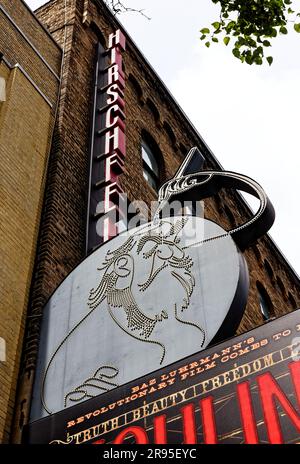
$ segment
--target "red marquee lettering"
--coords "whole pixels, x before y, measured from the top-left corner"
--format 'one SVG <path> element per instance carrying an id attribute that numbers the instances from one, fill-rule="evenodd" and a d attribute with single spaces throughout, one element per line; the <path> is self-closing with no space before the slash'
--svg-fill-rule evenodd
<path id="1" fill-rule="evenodd" d="M 154 418 L 153 424 L 154 426 L 154 440 L 155 444 L 167 444 L 167 440 L 166 421 L 166 415 L 161 415 L 159 416 Z"/>
<path id="2" fill-rule="evenodd" d="M 131 426 L 133 427 L 129 427 L 124 430 L 118 435 L 114 441 L 114 444 L 122 444 L 127 437 L 133 435 L 136 444 L 148 444 L 149 442 L 148 437 L 146 432 L 142 427 L 136 426 Z"/>
<path id="3" fill-rule="evenodd" d="M 181 411 L 183 422 L 183 424 L 184 444 L 197 444 L 196 424 L 195 421 L 195 408 L 194 404 L 191 403 L 181 409 Z"/>
<path id="4" fill-rule="evenodd" d="M 300 418 L 299 413 L 295 410 L 286 396 L 274 378 L 270 373 L 267 373 L 258 377 L 258 382 L 260 395 L 264 414 L 265 422 L 268 434 L 269 440 L 271 444 L 281 444 L 284 442 L 275 400 L 276 400 L 280 403 L 286 414 L 300 433 Z M 300 402 L 300 361 L 288 365 L 290 370 L 299 406 Z"/>
<path id="5" fill-rule="evenodd" d="M 247 444 L 258 444 L 258 437 L 256 423 L 252 404 L 251 395 L 249 384 L 249 382 L 243 382 L 237 386 L 237 392 L 240 409 L 240 413 L 244 432 L 245 442 Z"/>
<path id="6" fill-rule="evenodd" d="M 204 441 L 205 444 L 217 444 L 217 436 L 215 420 L 213 404 L 213 397 L 210 396 L 200 401 L 200 403 L 202 418 L 203 429 Z"/>

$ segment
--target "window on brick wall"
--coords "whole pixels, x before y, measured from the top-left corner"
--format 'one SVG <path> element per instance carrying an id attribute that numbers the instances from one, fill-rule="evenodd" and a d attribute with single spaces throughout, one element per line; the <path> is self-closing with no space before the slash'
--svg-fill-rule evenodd
<path id="1" fill-rule="evenodd" d="M 262 284 L 258 281 L 256 284 L 258 293 L 260 309 L 264 320 L 268 320 L 273 317 L 275 316 L 273 305 L 268 293 Z"/>
<path id="2" fill-rule="evenodd" d="M 270 264 L 266 258 L 264 261 L 264 266 L 271 281 L 273 281 L 274 277 L 274 273 L 272 268 Z"/>
<path id="3" fill-rule="evenodd" d="M 143 177 L 155 191 L 158 191 L 160 180 L 160 174 L 158 157 L 158 153 L 155 152 L 154 146 L 149 144 L 148 142 L 143 139 L 142 142 L 141 147 L 143 166 Z"/>
<path id="4" fill-rule="evenodd" d="M 229 221 L 230 225 L 230 226 L 235 227 L 235 218 L 233 214 L 227 205 L 224 206 L 224 211 Z"/>
<path id="5" fill-rule="evenodd" d="M 288 299 L 292 309 L 294 310 L 298 308 L 297 307 L 296 301 L 291 292 L 289 290 L 288 295 Z"/>

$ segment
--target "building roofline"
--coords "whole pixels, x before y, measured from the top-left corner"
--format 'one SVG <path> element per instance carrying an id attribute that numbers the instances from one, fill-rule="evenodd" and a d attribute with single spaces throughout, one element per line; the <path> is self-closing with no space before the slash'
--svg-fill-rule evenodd
<path id="1" fill-rule="evenodd" d="M 126 36 L 134 50 L 138 54 L 155 77 L 167 95 L 175 106 L 177 107 L 178 111 L 188 124 L 194 133 L 195 137 L 199 139 L 206 149 L 209 155 L 213 161 L 220 170 L 225 170 L 210 148 L 194 125 L 191 121 L 166 85 L 162 80 L 148 60 L 141 51 L 124 26 L 113 14 L 107 5 L 101 0 L 92 0 L 94 3 L 99 5 L 103 9 L 105 13 L 116 26 L 121 29 Z M 288 265 L 296 280 L 300 283 L 300 278 L 276 243 L 269 234 L 264 235 L 270 243 L 287 264 Z M 247 210 L 252 214 L 252 209 L 239 192 L 236 192 L 237 196 Z M 36 12 L 55 0 L 50 0 L 34 11 Z"/>
<path id="2" fill-rule="evenodd" d="M 47 35 L 61 52 L 62 54 L 62 49 L 61 47 L 56 41 L 52 35 L 43 24 L 37 17 L 35 13 L 38 9 L 43 8 L 46 4 L 43 5 L 36 10 L 33 11 L 29 6 L 24 0 L 20 0 L 21 2 L 26 8 L 28 10 L 32 17 L 34 17 L 34 18 L 44 31 Z M 46 3 L 49 3 L 54 0 L 50 0 Z"/>
<path id="3" fill-rule="evenodd" d="M 5 56 L 2 56 L 0 61 L 0 65 L 2 60 L 5 65 L 11 70 L 15 69 L 19 69 L 20 71 L 26 78 L 35 89 L 46 102 L 50 107 L 52 110 L 53 106 L 53 105 L 49 99 L 38 86 L 30 76 L 19 63 L 13 64 L 11 64 Z"/>
<path id="4" fill-rule="evenodd" d="M 268 240 L 272 243 L 271 244 L 281 256 L 288 265 L 293 274 L 297 281 L 300 282 L 300 277 L 297 273 L 293 266 L 291 265 L 289 261 L 279 247 L 275 241 L 268 232 L 267 236 Z"/>
<path id="5" fill-rule="evenodd" d="M 58 81 L 60 81 L 60 77 L 49 63 L 42 53 L 33 42 L 23 30 L 16 22 L 14 18 L 10 15 L 4 7 L 0 4 L 0 10 L 4 15 L 6 18 L 13 26 L 23 38 L 30 47 L 48 69 L 54 76 Z"/>
<path id="6" fill-rule="evenodd" d="M 142 59 L 146 64 L 157 79 L 164 90 L 178 109 L 181 114 L 190 126 L 194 133 L 197 138 L 199 138 L 209 153 L 209 154 L 220 170 L 225 170 L 210 148 L 204 140 L 199 132 L 181 107 L 172 93 L 167 87 L 150 63 L 138 47 L 135 42 L 122 24 L 112 13 L 106 4 L 101 0 L 93 0 L 94 2 L 99 4 L 104 7 L 108 14 L 118 26 L 123 31 L 138 55 L 140 55 Z M 296 271 L 285 256 L 269 233 L 265 236 L 281 257 L 282 257 L 289 267 L 297 281 L 300 282 L 300 278 Z M 244 205 L 248 211 L 252 214 L 252 210 L 246 200 L 242 196 L 238 191 L 237 195 Z"/>

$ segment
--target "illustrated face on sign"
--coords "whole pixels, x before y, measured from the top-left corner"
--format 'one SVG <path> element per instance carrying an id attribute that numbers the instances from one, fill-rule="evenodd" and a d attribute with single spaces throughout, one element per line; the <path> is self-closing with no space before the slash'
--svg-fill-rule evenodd
<path id="1" fill-rule="evenodd" d="M 187 224 L 189 218 L 180 218 L 175 221 L 170 219 L 160 221 L 158 225 L 143 227 L 127 240 L 120 248 L 106 254 L 104 265 L 98 270 L 102 271 L 99 285 L 90 291 L 88 303 L 89 307 L 94 309 L 106 299 L 108 309 L 113 320 L 125 331 L 138 340 L 156 344 L 162 347 L 161 363 L 163 362 L 166 354 L 165 346 L 158 341 L 153 342 L 152 337 L 157 325 L 174 317 L 180 322 L 178 314 L 188 308 L 195 285 L 195 278 L 192 271 L 193 260 L 183 249 L 179 235 Z M 167 300 L 161 295 L 158 306 L 154 307 L 155 295 L 159 290 L 162 281 L 174 290 L 174 301 Z M 184 321 L 184 323 L 199 330 L 203 339 L 200 345 L 201 348 L 205 341 L 205 333 L 203 329 L 195 324 Z M 146 275 L 142 282 L 138 282 L 142 275 Z M 126 316 L 126 322 L 122 321 Z"/>
<path id="2" fill-rule="evenodd" d="M 157 214 L 152 222 L 122 234 L 102 246 L 83 261 L 63 282 L 48 302 L 44 314 L 38 365 L 32 405 L 32 420 L 54 413 L 145 375 L 203 349 L 209 345 L 233 335 L 240 321 L 247 300 L 248 284 L 247 266 L 237 244 L 242 248 L 259 232 L 259 226 L 253 228 L 253 220 L 229 232 L 209 220 L 191 216 L 161 217 Z M 200 187 L 201 195 L 207 195 L 200 172 L 193 175 L 172 180 L 161 188 L 165 198 Z M 271 208 L 266 197 L 262 196 L 258 218 L 264 224 L 270 222 L 263 212 Z M 253 181 L 237 174 L 230 173 L 231 177 L 237 177 L 239 189 L 245 184 L 256 185 Z M 228 181 L 224 172 L 206 173 L 204 184 L 208 185 L 207 178 L 225 176 L 226 186 Z M 163 200 L 158 211 L 163 212 Z"/>

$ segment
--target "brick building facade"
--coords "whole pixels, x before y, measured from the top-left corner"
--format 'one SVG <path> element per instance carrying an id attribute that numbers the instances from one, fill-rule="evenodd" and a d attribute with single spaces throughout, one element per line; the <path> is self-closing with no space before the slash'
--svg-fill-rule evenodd
<path id="1" fill-rule="evenodd" d="M 0 76 L 2 84 L 2 98 L 0 104 L 0 127 L 1 229 L 1 271 L 0 338 L 5 342 L 6 354 L 0 363 L 0 441 L 8 441 L 11 425 L 27 309 L 36 249 L 48 160 L 55 119 L 59 89 L 62 52 L 58 45 L 24 3 L 2 0 L 0 7 Z"/>
<path id="2" fill-rule="evenodd" d="M 107 49 L 109 34 L 122 27 L 101 0 L 67 0 L 66 5 L 64 0 L 51 0 L 36 11 L 36 16 L 63 50 L 63 64 L 59 106 L 49 162 L 39 238 L 27 315 L 27 322 L 19 380 L 19 388 L 14 407 L 15 415 L 11 439 L 16 442 L 20 441 L 23 426 L 28 420 L 39 338 L 40 324 L 43 308 L 49 297 L 62 281 L 86 255 L 86 230 L 89 181 L 91 128 L 96 52 L 99 43 Z M 205 159 L 204 169 L 221 170 L 221 166 L 144 57 L 124 30 L 127 40 L 126 51 L 123 55 L 125 80 L 126 152 L 124 171 L 119 178 L 121 187 L 131 201 L 142 200 L 148 204 L 157 198 L 156 192 L 143 175 L 142 145 L 146 143 L 155 153 L 158 166 L 159 184 L 172 177 L 191 147 L 197 146 Z M 264 323 L 269 319 L 280 316 L 300 306 L 300 287 L 298 278 L 272 240 L 266 236 L 245 252 L 250 276 L 250 290 L 248 304 L 238 331 L 239 334 Z M 205 202 L 205 217 L 213 220 L 227 229 L 245 221 L 250 214 L 247 206 L 238 194 L 222 191 L 219 195 Z M 40 37 L 37 42 L 43 44 L 46 54 L 49 46 Z M 6 421 L 10 424 L 12 409 L 9 410 Z M 261 306 L 267 306 L 264 314 Z M 15 396 L 11 394 L 11 406 Z M 52 60 L 55 54 L 51 51 Z"/>

